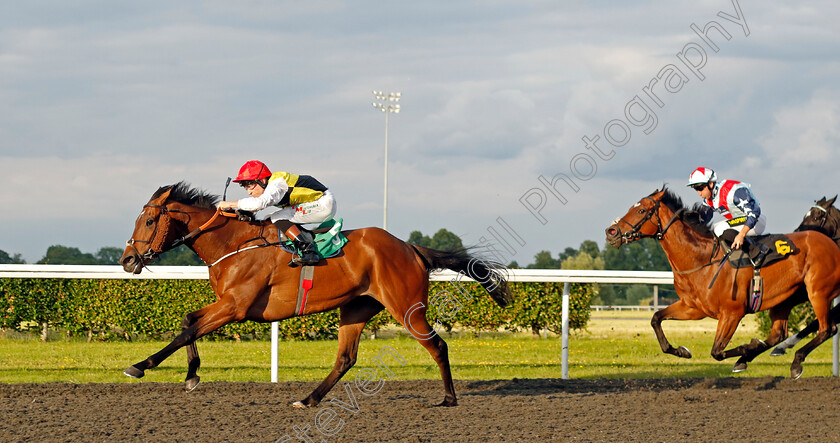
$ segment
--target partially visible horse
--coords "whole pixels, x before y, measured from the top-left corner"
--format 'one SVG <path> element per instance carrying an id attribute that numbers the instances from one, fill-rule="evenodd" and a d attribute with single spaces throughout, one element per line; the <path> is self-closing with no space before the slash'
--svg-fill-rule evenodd
<path id="1" fill-rule="evenodd" d="M 303 306 L 298 307 L 298 293 L 301 269 L 286 266 L 291 255 L 272 245 L 278 243 L 278 232 L 267 222 L 250 222 L 218 216 L 217 197 L 191 188 L 181 181 L 175 185 L 160 187 L 143 208 L 120 262 L 127 272 L 140 273 L 148 261 L 175 244 L 186 243 L 205 263 L 212 264 L 209 270 L 210 283 L 218 301 L 185 315 L 180 334 L 162 350 L 127 369 L 125 374 L 137 378 L 143 377 L 145 370 L 156 367 L 179 348 L 186 346 L 188 358 L 187 390 L 193 390 L 200 380 L 196 370 L 201 366 L 195 341 L 229 323 L 246 321 L 269 322 L 336 309 L 340 310 L 338 337 L 338 355 L 333 369 L 326 378 L 308 397 L 292 405 L 299 407 L 316 406 L 336 383 L 355 363 L 361 333 L 365 324 L 384 308 L 416 337 L 438 364 L 445 389 L 444 407 L 457 405 L 446 344 L 427 322 L 429 272 L 436 269 L 448 269 L 462 273 L 477 281 L 501 307 L 513 301 L 505 277 L 500 267 L 474 257 L 465 250 L 440 251 L 405 243 L 380 228 L 366 228 L 343 232 L 349 241 L 338 257 L 321 261 L 314 269 L 314 286 L 309 291 Z M 261 245 L 269 247 L 244 248 Z"/>
<path id="2" fill-rule="evenodd" d="M 837 198 L 836 194 L 831 200 L 824 197 L 819 200 L 808 210 L 796 231 L 817 231 L 831 238 L 840 248 L 840 210 L 833 206 Z M 776 346 L 770 354 L 776 356 L 785 354 L 787 349 L 792 348 L 804 338 L 818 329 L 818 323 L 816 320 L 811 322 L 803 329 Z M 832 322 L 836 324 L 840 318 L 840 306 L 830 309 L 830 318 Z"/>
<path id="3" fill-rule="evenodd" d="M 740 321 L 749 311 L 748 293 L 753 272 L 742 272 L 729 266 L 720 267 L 724 255 L 708 225 L 701 223 L 697 211 L 685 208 L 680 198 L 671 191 L 663 188 L 641 199 L 624 215 L 606 229 L 606 241 L 617 248 L 626 243 L 648 237 L 658 238 L 666 254 L 674 273 L 674 284 L 680 300 L 653 315 L 651 323 L 663 352 L 690 359 L 691 353 L 684 347 L 674 348 L 665 337 L 661 327 L 662 320 L 696 320 L 708 317 L 718 319 L 718 324 L 711 355 L 717 360 L 739 356 L 733 371 L 745 370 L 748 362 L 786 337 L 788 316 L 793 307 L 808 300 L 812 304 L 819 324 L 819 332 L 813 340 L 797 351 L 791 367 L 792 379 L 802 375 L 802 363 L 807 355 L 836 331 L 836 326 L 829 321 L 829 304 L 840 292 L 840 249 L 827 236 L 813 232 L 798 232 L 787 235 L 799 249 L 799 253 L 790 255 L 785 259 L 761 268 L 765 286 L 762 304 L 758 310 L 768 310 L 772 323 L 770 334 L 766 341 L 754 339 L 749 343 L 732 349 L 726 349 Z M 709 290 L 709 285 L 718 269 L 720 273 Z"/>
<path id="4" fill-rule="evenodd" d="M 806 214 L 796 231 L 816 231 L 824 234 L 831 238 L 840 247 L 840 210 L 833 206 L 838 197 L 836 196 L 830 199 L 824 197 L 814 203 Z"/>

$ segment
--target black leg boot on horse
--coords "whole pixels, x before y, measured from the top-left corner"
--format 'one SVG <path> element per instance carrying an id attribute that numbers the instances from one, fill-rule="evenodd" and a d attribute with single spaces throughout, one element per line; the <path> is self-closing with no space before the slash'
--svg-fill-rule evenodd
<path id="1" fill-rule="evenodd" d="M 317 253 L 313 234 L 297 225 L 287 220 L 279 220 L 274 223 L 278 230 L 291 240 L 299 252 L 299 255 L 293 255 L 293 259 L 289 262 L 289 266 L 293 266 L 315 265 L 321 260 L 321 256 Z"/>

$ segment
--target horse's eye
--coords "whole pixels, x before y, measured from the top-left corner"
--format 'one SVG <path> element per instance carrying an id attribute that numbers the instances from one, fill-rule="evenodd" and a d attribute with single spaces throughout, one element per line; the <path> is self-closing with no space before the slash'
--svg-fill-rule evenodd
<path id="1" fill-rule="evenodd" d="M 638 211 L 639 214 L 644 214 L 646 211 L 646 209 L 644 208 L 640 208 Z"/>
<path id="2" fill-rule="evenodd" d="M 145 224 L 147 225 L 145 226 L 151 226 L 154 222 L 154 220 L 150 218 L 148 219 L 147 219 Z"/>

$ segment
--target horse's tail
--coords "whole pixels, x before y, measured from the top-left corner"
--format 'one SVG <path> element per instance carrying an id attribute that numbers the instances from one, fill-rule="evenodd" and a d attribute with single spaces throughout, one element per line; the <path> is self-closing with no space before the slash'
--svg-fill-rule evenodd
<path id="1" fill-rule="evenodd" d="M 462 273 L 479 283 L 489 294 L 494 301 L 501 307 L 506 307 L 514 300 L 507 282 L 506 268 L 502 264 L 482 260 L 470 254 L 468 249 L 462 248 L 446 251 L 437 250 L 413 244 L 411 246 L 422 259 L 428 272 L 440 269 L 447 269 Z"/>

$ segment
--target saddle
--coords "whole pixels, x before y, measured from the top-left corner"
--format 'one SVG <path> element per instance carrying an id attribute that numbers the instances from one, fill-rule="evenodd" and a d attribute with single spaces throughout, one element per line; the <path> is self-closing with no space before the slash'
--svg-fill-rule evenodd
<path id="1" fill-rule="evenodd" d="M 737 269 L 751 267 L 758 269 L 769 265 L 784 259 L 799 252 L 799 248 L 784 234 L 768 234 L 749 237 L 752 242 L 764 245 L 770 249 L 762 260 L 757 263 L 757 259 L 761 252 L 761 250 L 749 241 L 745 241 L 741 248 L 733 251 L 730 246 L 738 232 L 731 230 L 726 230 L 718 240 L 725 253 L 728 253 L 728 260 L 731 266 Z"/>
<path id="2" fill-rule="evenodd" d="M 736 269 L 753 267 L 753 277 L 750 284 L 747 303 L 748 313 L 759 312 L 762 303 L 764 284 L 759 272 L 761 268 L 784 259 L 799 252 L 795 244 L 785 234 L 771 234 L 749 237 L 750 240 L 744 242 L 740 250 L 732 250 L 730 246 L 737 234 L 736 230 L 726 230 L 718 240 L 719 244 L 725 252 L 731 266 Z M 767 252 L 760 258 L 765 247 Z"/>

